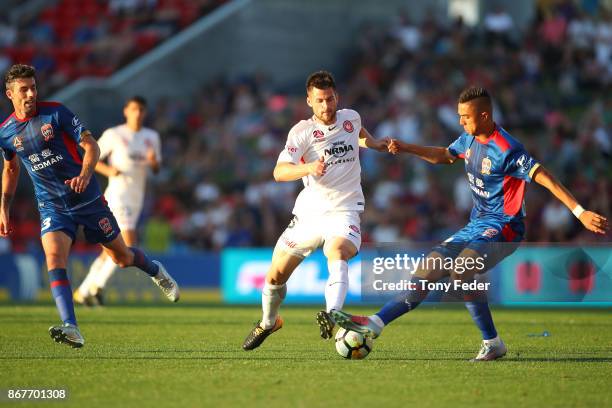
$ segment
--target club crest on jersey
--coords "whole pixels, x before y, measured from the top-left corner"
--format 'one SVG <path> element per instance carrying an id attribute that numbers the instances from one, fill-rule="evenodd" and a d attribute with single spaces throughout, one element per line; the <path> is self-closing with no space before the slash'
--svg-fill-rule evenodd
<path id="1" fill-rule="evenodd" d="M 360 234 L 360 228 L 355 225 L 351 225 L 353 224 L 349 225 L 349 227 L 350 229 L 358 234 Z"/>
<path id="2" fill-rule="evenodd" d="M 343 128 L 346 132 L 351 133 L 355 130 L 354 129 L 352 122 L 348 120 L 345 120 L 343 123 Z"/>
<path id="3" fill-rule="evenodd" d="M 45 142 L 47 142 L 54 137 L 54 133 L 52 124 L 46 123 L 48 124 L 44 124 L 41 128 L 41 132 Z"/>
<path id="4" fill-rule="evenodd" d="M 466 163 L 468 162 L 471 155 L 471 148 L 468 148 L 465 152 L 464 159 Z"/>
<path id="5" fill-rule="evenodd" d="M 499 233 L 498 232 L 496 229 L 492 228 L 487 228 L 481 235 L 490 238 L 492 238 Z"/>
<path id="6" fill-rule="evenodd" d="M 319 139 L 323 137 L 324 137 L 324 135 L 323 131 L 317 129 L 313 131 L 313 136 L 315 139 Z"/>
<path id="7" fill-rule="evenodd" d="M 112 225 L 107 217 L 100 219 L 98 223 L 101 229 L 105 235 L 108 235 L 113 232 L 113 228 Z"/>
<path id="8" fill-rule="evenodd" d="M 13 145 L 17 152 L 18 151 L 23 151 L 24 149 L 21 136 L 15 136 L 13 143 Z"/>
<path id="9" fill-rule="evenodd" d="M 490 175 L 491 168 L 492 164 L 491 160 L 487 157 L 484 157 L 481 164 L 481 173 L 486 175 Z"/>

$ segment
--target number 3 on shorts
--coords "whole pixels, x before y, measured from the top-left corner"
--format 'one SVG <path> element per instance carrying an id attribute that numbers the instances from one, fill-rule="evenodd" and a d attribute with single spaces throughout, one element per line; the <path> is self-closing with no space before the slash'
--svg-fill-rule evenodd
<path id="1" fill-rule="evenodd" d="M 51 226 L 51 217 L 48 217 L 42 220 L 41 231 L 43 231 L 47 229 Z"/>

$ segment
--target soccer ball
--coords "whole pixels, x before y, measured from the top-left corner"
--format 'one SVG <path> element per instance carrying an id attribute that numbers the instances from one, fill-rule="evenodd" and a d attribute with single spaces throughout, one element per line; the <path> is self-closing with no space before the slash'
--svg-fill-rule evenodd
<path id="1" fill-rule="evenodd" d="M 345 328 L 340 328 L 335 336 L 335 346 L 338 354 L 347 359 L 364 359 L 369 354 L 372 349 L 372 345 L 373 343 L 371 338 L 357 332 L 344 329 Z"/>

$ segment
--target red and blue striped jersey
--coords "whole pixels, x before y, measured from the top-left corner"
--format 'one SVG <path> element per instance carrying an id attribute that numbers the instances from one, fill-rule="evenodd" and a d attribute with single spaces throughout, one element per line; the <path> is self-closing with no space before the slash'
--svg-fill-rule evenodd
<path id="1" fill-rule="evenodd" d="M 492 218 L 508 222 L 522 220 L 525 215 L 524 204 L 525 182 L 530 182 L 535 170 L 539 167 L 539 163 L 526 152 L 523 145 L 502 128 L 496 125 L 495 130 L 485 143 L 479 142 L 475 137 L 464 132 L 448 148 L 451 154 L 464 160 L 469 186 L 472 191 L 472 196 L 474 204 L 471 214 L 471 219 L 482 218 Z"/>
<path id="2" fill-rule="evenodd" d="M 22 120 L 17 118 L 13 112 L 0 126 L 0 148 L 5 159 L 10 160 L 17 154 L 26 168 L 33 182 L 36 197 L 40 207 L 53 208 L 65 211 L 74 211 L 92 202 L 102 195 L 95 177 L 91 178 L 89 185 L 83 193 L 77 194 L 64 182 L 79 175 L 82 169 L 82 157 L 77 145 L 85 128 L 77 116 L 60 103 L 52 102 L 40 102 L 37 106 L 37 112 L 34 116 Z"/>

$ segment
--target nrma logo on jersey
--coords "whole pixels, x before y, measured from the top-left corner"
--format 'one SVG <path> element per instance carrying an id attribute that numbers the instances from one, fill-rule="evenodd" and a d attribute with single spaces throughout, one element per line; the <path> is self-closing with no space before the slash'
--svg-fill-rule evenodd
<path id="1" fill-rule="evenodd" d="M 272 255 L 272 249 L 263 248 L 261 249 L 230 249 L 224 250 L 221 256 L 221 283 L 223 299 L 226 303 L 261 304 L 261 292 L 265 282 L 265 277 L 270 266 Z M 287 297 L 284 303 L 311 303 L 325 305 L 324 292 L 328 276 L 327 263 L 323 253 L 319 250 L 304 260 L 292 275 L 287 284 Z M 347 302 L 360 302 L 360 262 L 357 258 L 349 262 L 349 288 L 347 296 Z"/>
<path id="2" fill-rule="evenodd" d="M 338 142 L 334 142 L 331 148 L 327 149 L 324 150 L 325 154 L 329 156 L 333 156 L 339 158 L 344 157 L 348 152 L 353 151 L 354 151 L 354 149 L 352 145 L 345 145 L 345 141 L 340 141 Z"/>

